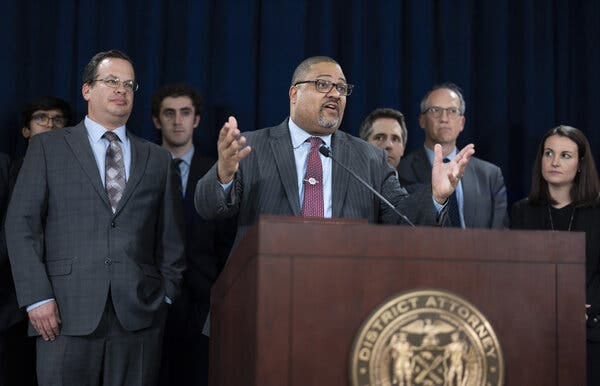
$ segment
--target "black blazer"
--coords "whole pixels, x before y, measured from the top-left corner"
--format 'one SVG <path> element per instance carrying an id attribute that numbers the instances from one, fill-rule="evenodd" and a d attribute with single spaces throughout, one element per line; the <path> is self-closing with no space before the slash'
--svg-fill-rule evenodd
<path id="1" fill-rule="evenodd" d="M 586 232 L 586 302 L 592 306 L 588 311 L 588 315 L 600 317 L 600 206 L 577 208 L 575 211 L 573 220 L 572 231 Z M 547 205 L 532 205 L 527 198 L 514 203 L 511 209 L 511 229 L 548 230 L 551 229 Z M 600 341 L 600 323 L 593 323 L 593 318 L 588 318 L 588 338 L 596 341 Z"/>

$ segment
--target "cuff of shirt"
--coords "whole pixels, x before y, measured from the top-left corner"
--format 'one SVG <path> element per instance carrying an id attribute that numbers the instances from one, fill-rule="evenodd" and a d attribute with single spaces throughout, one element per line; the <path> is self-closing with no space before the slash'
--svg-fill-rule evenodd
<path id="1" fill-rule="evenodd" d="M 34 309 L 37 308 L 42 305 L 56 300 L 54 298 L 50 298 L 42 301 L 37 302 L 31 305 L 26 308 L 26 311 L 29 312 Z"/>
<path id="2" fill-rule="evenodd" d="M 443 207 L 444 209 L 448 203 L 448 199 L 443 205 L 439 204 L 432 196 L 432 200 L 438 214 L 442 211 Z"/>

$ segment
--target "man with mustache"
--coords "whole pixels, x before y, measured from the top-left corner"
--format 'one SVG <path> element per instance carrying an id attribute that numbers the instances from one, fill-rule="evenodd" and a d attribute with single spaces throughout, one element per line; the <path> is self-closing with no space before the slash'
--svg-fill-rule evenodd
<path id="1" fill-rule="evenodd" d="M 331 58 L 322 56 L 305 59 L 295 70 L 289 90 L 290 116 L 278 126 L 241 134 L 234 117 L 230 117 L 221 130 L 218 141 L 218 161 L 198 183 L 195 195 L 195 205 L 201 216 L 208 219 L 238 215 L 238 229 L 236 245 L 261 214 L 349 218 L 363 218 L 372 223 L 403 223 L 398 215 L 329 158 L 318 153 L 318 147 L 324 145 L 330 148 L 334 157 L 354 171 L 416 223 L 434 224 L 438 214 L 458 182 L 474 150 L 473 145 L 468 145 L 448 164 L 442 164 L 441 148 L 436 146 L 436 161 L 432 171 L 432 189 L 425 189 L 411 196 L 400 186 L 393 169 L 389 166 L 385 152 L 357 138 L 337 130 L 341 123 L 347 99 L 354 87 L 348 83 L 339 64 Z"/>

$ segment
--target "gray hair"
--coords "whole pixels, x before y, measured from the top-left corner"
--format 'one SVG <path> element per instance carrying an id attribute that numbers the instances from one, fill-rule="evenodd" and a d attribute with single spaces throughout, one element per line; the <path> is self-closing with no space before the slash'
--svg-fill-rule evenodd
<path id="1" fill-rule="evenodd" d="M 420 106 L 420 113 L 423 115 L 430 106 L 427 106 L 427 102 L 430 95 L 433 92 L 440 89 L 447 89 L 457 94 L 459 98 L 459 110 L 462 116 L 464 115 L 466 110 L 466 104 L 463 96 L 462 91 L 456 84 L 449 82 L 436 85 L 428 91 L 424 97 L 421 101 Z"/>

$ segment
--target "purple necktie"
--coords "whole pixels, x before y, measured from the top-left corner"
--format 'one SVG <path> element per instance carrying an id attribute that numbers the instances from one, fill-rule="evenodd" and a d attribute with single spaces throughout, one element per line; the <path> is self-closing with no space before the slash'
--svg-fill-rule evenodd
<path id="1" fill-rule="evenodd" d="M 323 186 L 323 173 L 321 159 L 318 151 L 323 142 L 321 138 L 317 137 L 311 137 L 306 141 L 310 142 L 311 146 L 308 156 L 306 171 L 303 181 L 304 191 L 304 195 L 301 215 L 307 217 L 324 217 Z"/>
<path id="2" fill-rule="evenodd" d="M 125 187 L 125 169 L 122 149 L 120 145 L 118 136 L 112 132 L 108 131 L 104 133 L 103 137 L 109 141 L 109 145 L 106 151 L 105 166 L 105 186 L 109 200 L 113 213 L 115 212 L 118 204 L 123 194 Z"/>

